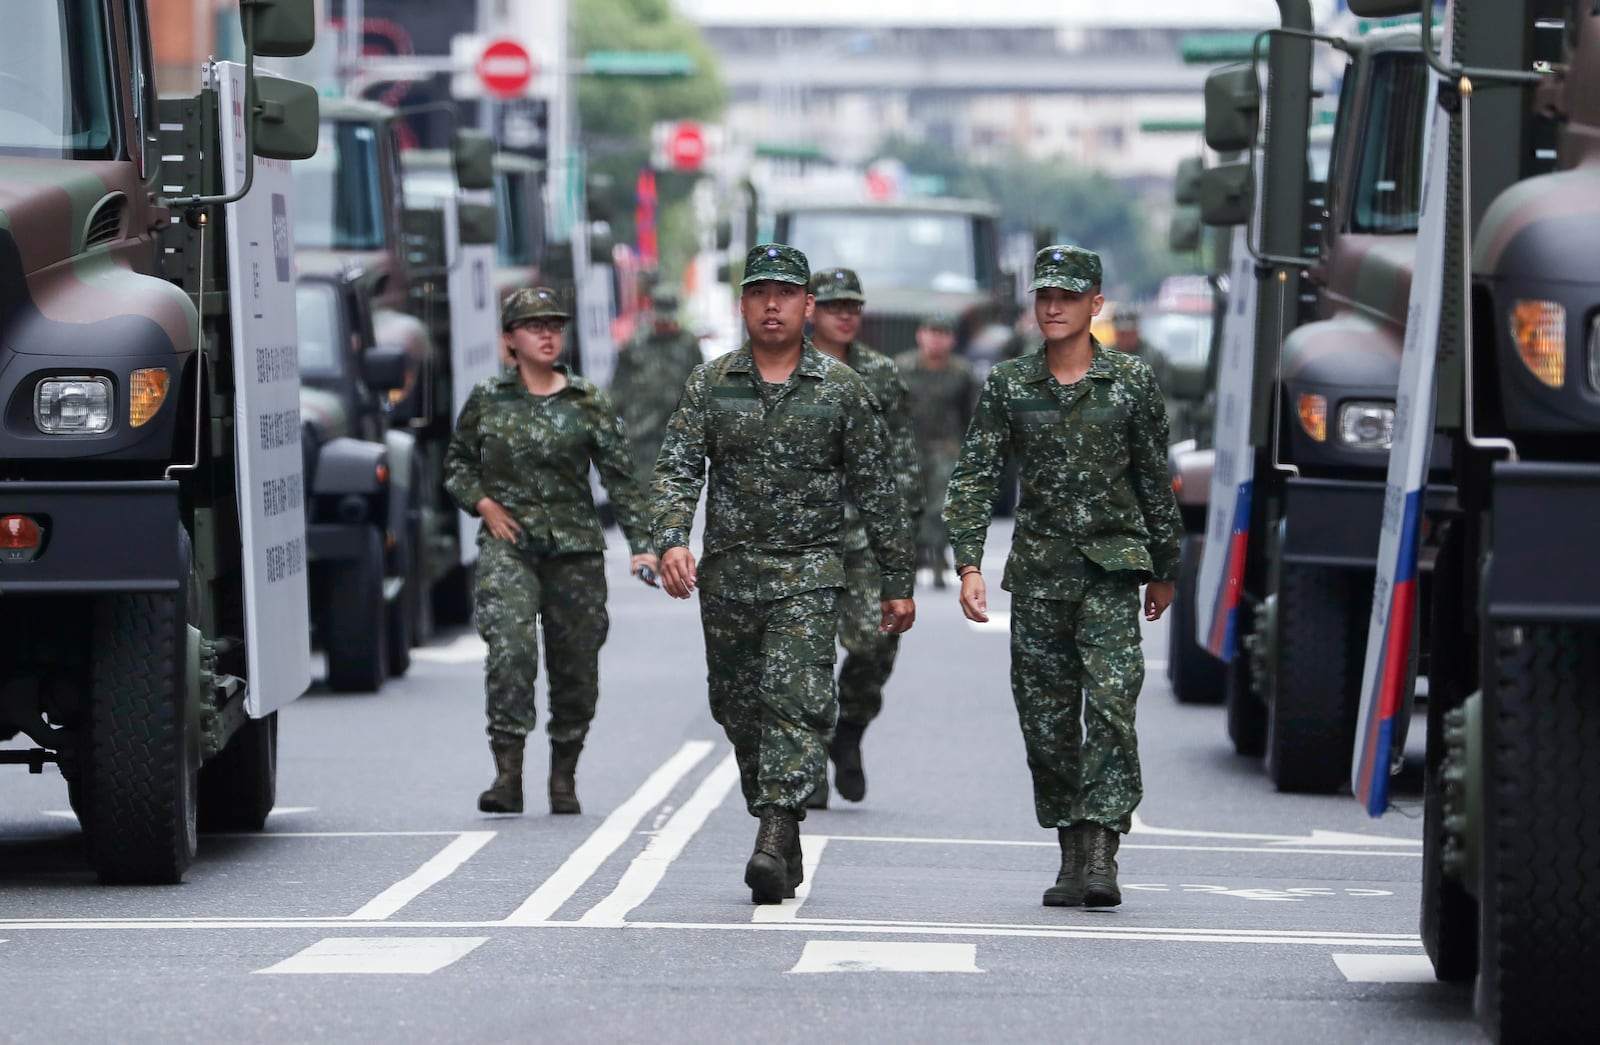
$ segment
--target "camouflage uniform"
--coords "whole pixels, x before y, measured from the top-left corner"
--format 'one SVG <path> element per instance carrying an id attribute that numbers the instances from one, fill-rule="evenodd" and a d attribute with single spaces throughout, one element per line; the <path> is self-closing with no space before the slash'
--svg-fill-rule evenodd
<path id="1" fill-rule="evenodd" d="M 1011 683 L 1033 781 L 1037 819 L 1046 828 L 1094 823 L 1126 834 L 1142 794 L 1134 721 L 1144 670 L 1139 627 L 1140 583 L 1176 578 L 1181 524 L 1166 470 L 1167 424 L 1163 400 L 1146 363 L 1092 342 L 1092 361 L 1084 378 L 1066 387 L 1057 382 L 1042 351 L 997 364 L 989 375 L 950 484 L 945 514 L 958 565 L 980 564 L 992 505 L 1008 450 L 1019 463 L 1021 490 L 1013 542 L 1001 587 L 1011 592 Z"/>
<path id="2" fill-rule="evenodd" d="M 679 329 L 663 335 L 650 327 L 635 334 L 619 353 L 609 391 L 620 412 L 625 427 L 637 477 L 642 486 L 648 486 L 669 418 L 677 405 L 688 376 L 703 360 L 698 341 L 689 331 Z M 654 299 L 659 310 L 666 308 L 667 297 L 656 295 Z"/>
<path id="3" fill-rule="evenodd" d="M 804 819 L 804 802 L 825 775 L 824 741 L 837 715 L 833 676 L 837 603 L 845 583 L 845 499 L 856 506 L 882 572 L 880 599 L 910 598 L 913 584 L 912 542 L 894 480 L 895 472 L 886 430 L 864 382 L 849 368 L 821 354 L 807 339 L 795 370 L 782 386 L 762 381 L 749 345 L 696 369 L 670 422 L 655 473 L 651 505 L 655 542 L 660 551 L 686 546 L 710 460 L 704 554 L 697 568 L 707 655 L 710 709 L 735 747 L 746 804 L 753 816 L 768 807 Z"/>
<path id="4" fill-rule="evenodd" d="M 918 545 L 937 565 L 943 563 L 948 538 L 941 516 L 945 505 L 948 482 L 960 452 L 962 440 L 971 419 L 979 388 L 966 359 L 951 355 L 942 369 L 927 368 L 916 349 L 895 356 L 895 362 L 907 388 L 917 451 L 922 467 L 923 496 L 926 509 L 922 517 L 918 535 Z"/>
<path id="5" fill-rule="evenodd" d="M 633 554 L 649 551 L 643 494 L 635 482 L 621 426 L 607 396 L 584 378 L 568 373 L 568 387 L 550 396 L 531 395 L 515 370 L 478 382 L 464 405 L 447 452 L 447 490 L 462 509 L 473 514 L 485 495 L 503 506 L 523 529 L 516 545 L 479 530 L 475 613 L 477 628 L 489 647 L 486 668 L 488 731 L 491 740 L 520 742 L 536 726 L 535 687 L 538 665 L 536 624 L 542 620 L 551 709 L 547 730 L 552 742 L 576 743 L 584 739 L 598 699 L 598 655 L 608 629 L 602 531 L 588 481 L 591 460 L 597 467 Z"/>

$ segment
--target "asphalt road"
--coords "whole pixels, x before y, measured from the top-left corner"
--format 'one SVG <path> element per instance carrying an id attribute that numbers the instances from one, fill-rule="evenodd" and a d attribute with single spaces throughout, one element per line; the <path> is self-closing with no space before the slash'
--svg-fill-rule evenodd
<path id="1" fill-rule="evenodd" d="M 1371 821 L 1350 797 L 1278 796 L 1256 766 L 1230 753 L 1220 708 L 1177 706 L 1164 683 L 1165 623 L 1150 626 L 1139 720 L 1147 795 L 1121 853 L 1122 908 L 1090 911 L 1039 906 L 1057 863 L 1054 836 L 1037 828 L 1008 683 L 1004 593 L 995 592 L 996 626 L 978 630 L 959 616 L 952 589 L 919 588 L 919 617 L 866 744 L 867 800 L 812 814 L 802 827 L 809 871 L 801 895 L 779 907 L 753 908 L 741 877 L 756 825 L 742 808 L 728 746 L 706 711 L 698 611 L 628 579 L 620 546 L 610 553 L 612 632 L 603 656 L 601 708 L 578 774 L 584 816 L 553 818 L 544 811 L 545 744 L 530 744 L 528 815 L 490 818 L 474 807 L 493 770 L 482 727 L 481 644 L 470 632 L 446 636 L 417 654 L 411 673 L 373 697 L 338 696 L 316 687 L 281 716 L 279 806 L 261 835 L 209 837 L 181 887 L 100 887 L 86 867 L 60 775 L 7 768 L 0 791 L 0 1041 L 495 1041 L 805 1042 L 818 1041 L 1462 1042 L 1479 1040 L 1466 989 L 1435 983 L 1417 936 L 1421 795 L 1400 793 L 1397 813 Z M 1007 533 L 999 526 L 990 553 L 996 579 Z"/>

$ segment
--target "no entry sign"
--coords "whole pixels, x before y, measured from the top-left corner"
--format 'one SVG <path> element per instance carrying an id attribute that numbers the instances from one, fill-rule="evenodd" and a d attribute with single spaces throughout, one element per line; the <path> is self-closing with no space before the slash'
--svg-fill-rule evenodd
<path id="1" fill-rule="evenodd" d="M 536 67 L 528 51 L 517 41 L 507 38 L 499 38 L 489 42 L 485 47 L 476 65 L 476 70 L 486 92 L 493 97 L 507 99 L 520 97 L 525 94 L 536 73 Z"/>

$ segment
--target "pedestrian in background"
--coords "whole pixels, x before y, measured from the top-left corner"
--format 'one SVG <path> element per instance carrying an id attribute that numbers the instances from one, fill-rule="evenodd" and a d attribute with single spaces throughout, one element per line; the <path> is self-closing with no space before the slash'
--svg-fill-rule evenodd
<path id="1" fill-rule="evenodd" d="M 462 509 L 480 518 L 474 618 L 487 645 L 486 676 L 488 734 L 497 772 L 492 785 L 479 798 L 480 811 L 520 814 L 525 739 L 536 725 L 535 681 L 538 673 L 538 628 L 542 625 L 549 682 L 551 762 L 548 793 L 552 813 L 579 813 L 574 774 L 598 699 L 598 655 L 608 630 L 602 530 L 588 480 L 591 461 L 597 467 L 631 550 L 630 570 L 659 567 L 650 549 L 643 493 L 634 479 L 620 421 L 606 395 L 560 363 L 568 315 L 550 288 L 521 289 L 507 298 L 501 313 L 502 341 L 516 368 L 477 383 L 463 407 L 447 452 L 445 487 Z"/>
<path id="2" fill-rule="evenodd" d="M 1032 776 L 1037 822 L 1057 831 L 1061 854 L 1059 875 L 1043 896 L 1045 906 L 1111 906 L 1121 903 L 1115 856 L 1143 793 L 1135 729 L 1136 701 L 1145 676 L 1139 624 L 1139 586 L 1145 582 L 1144 618 L 1158 620 L 1173 598 L 1182 526 L 1167 474 L 1167 421 L 1162 397 L 1148 366 L 1136 357 L 1103 348 L 1089 331 L 1102 306 L 1100 257 L 1078 246 L 1058 245 L 1038 252 L 1031 286 L 1045 350 L 998 364 L 989 374 L 952 478 L 945 513 L 955 550 L 962 612 L 975 623 L 988 621 L 985 580 L 980 570 L 991 506 L 1007 451 L 1017 460 L 1021 486 L 1014 536 L 1001 586 L 1011 592 L 1011 685 Z"/>
<path id="3" fill-rule="evenodd" d="M 686 599 L 699 587 L 711 712 L 734 746 L 746 808 L 761 821 L 744 877 L 755 903 L 776 903 L 792 895 L 801 878 L 800 822 L 806 802 L 826 774 L 825 743 L 838 715 L 833 674 L 838 603 L 846 581 L 844 562 L 845 503 L 856 505 L 881 571 L 880 627 L 901 634 L 914 623 L 912 540 L 896 485 L 888 437 L 871 394 L 857 373 L 818 352 L 803 332 L 812 304 L 807 257 L 792 246 L 763 243 L 745 258 L 739 308 L 749 337 L 741 348 L 696 369 L 672 418 L 657 464 L 651 502 L 655 544 L 662 550 L 661 585 L 675 598 Z M 687 544 L 710 462 L 703 561 L 697 563 Z"/>
<path id="4" fill-rule="evenodd" d="M 948 536 L 942 518 L 947 486 L 977 399 L 978 387 L 967 360 L 953 354 L 956 327 L 947 315 L 935 314 L 923 318 L 916 332 L 916 350 L 902 353 L 894 360 L 909 391 L 910 410 L 922 474 L 925 509 L 918 527 L 918 565 L 932 568 L 935 588 L 945 588 Z"/>
<path id="5" fill-rule="evenodd" d="M 697 338 L 678 324 L 679 297 L 670 286 L 658 285 L 650 293 L 652 316 L 649 325 L 632 336 L 619 351 L 609 391 L 623 421 L 640 487 L 648 487 L 668 422 L 691 372 L 703 361 Z"/>
<path id="6" fill-rule="evenodd" d="M 855 803 L 865 797 L 866 785 L 860 745 L 865 729 L 881 713 L 884 687 L 893 671 L 900 637 L 880 630 L 881 575 L 866 530 L 852 504 L 846 504 L 844 549 L 846 585 L 840 600 L 837 637 L 847 653 L 838 675 L 838 720 L 828 747 L 840 796 Z M 893 361 L 857 340 L 866 299 L 856 272 L 846 268 L 830 268 L 814 273 L 809 286 L 815 302 L 812 320 L 812 340 L 819 351 L 847 365 L 861 377 L 875 401 L 888 432 L 897 488 L 903 501 L 902 511 L 914 527 L 919 524 L 925 502 L 906 388 Z M 826 773 L 808 803 L 810 808 L 827 808 L 829 792 Z"/>

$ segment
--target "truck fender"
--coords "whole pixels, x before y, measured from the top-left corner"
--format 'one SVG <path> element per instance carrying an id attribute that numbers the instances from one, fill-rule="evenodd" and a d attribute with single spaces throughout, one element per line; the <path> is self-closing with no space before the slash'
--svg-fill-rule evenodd
<path id="1" fill-rule="evenodd" d="M 404 542 L 407 538 L 405 521 L 413 496 L 420 496 L 420 491 L 414 491 L 412 486 L 413 474 L 416 458 L 416 438 L 411 432 L 392 428 L 385 433 L 385 443 L 390 474 L 387 517 L 391 524 L 394 542 Z M 412 555 L 416 552 L 407 549 Z"/>
<path id="2" fill-rule="evenodd" d="M 1398 386 L 1400 360 L 1403 349 L 1403 332 L 1354 313 L 1346 314 L 1301 325 L 1290 332 L 1285 339 L 1282 355 L 1282 379 L 1285 384 L 1307 382 L 1334 387 Z"/>
<path id="3" fill-rule="evenodd" d="M 1195 449 L 1195 440 L 1186 440 L 1169 448 L 1169 469 L 1173 489 L 1187 533 L 1204 533 L 1214 467 L 1214 451 L 1210 449 Z"/>
<path id="4" fill-rule="evenodd" d="M 371 497 L 382 494 L 376 507 L 380 510 L 387 511 L 387 488 L 393 477 L 386 446 L 379 443 L 341 437 L 329 441 L 320 448 L 312 495 L 317 499 L 341 497 L 350 494 Z"/>

